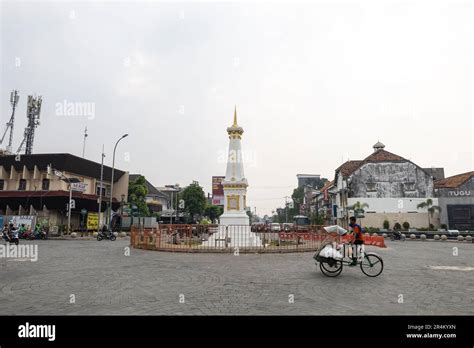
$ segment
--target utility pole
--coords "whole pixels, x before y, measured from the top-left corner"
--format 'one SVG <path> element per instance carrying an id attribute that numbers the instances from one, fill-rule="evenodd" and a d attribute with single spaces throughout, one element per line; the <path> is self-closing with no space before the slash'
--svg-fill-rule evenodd
<path id="1" fill-rule="evenodd" d="M 101 224 L 101 211 L 102 199 L 103 179 L 103 166 L 105 154 L 104 153 L 104 145 L 103 143 L 101 158 L 102 158 L 101 163 L 100 185 L 99 188 L 99 194 L 98 220 L 98 233 L 100 232 Z"/>
<path id="2" fill-rule="evenodd" d="M 287 199 L 292 197 L 287 196 L 283 197 L 285 198 L 285 223 L 288 223 L 288 203 Z"/>
<path id="3" fill-rule="evenodd" d="M 82 156 L 84 159 L 85 155 L 85 151 L 86 139 L 88 135 L 87 132 L 87 127 L 86 125 L 84 132 L 83 148 Z"/>

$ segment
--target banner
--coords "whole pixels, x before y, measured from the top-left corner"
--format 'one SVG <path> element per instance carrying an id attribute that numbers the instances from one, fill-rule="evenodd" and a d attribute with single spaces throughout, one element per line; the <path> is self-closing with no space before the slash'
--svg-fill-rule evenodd
<path id="1" fill-rule="evenodd" d="M 90 212 L 87 215 L 87 230 L 97 230 L 98 228 L 98 213 L 94 213 Z"/>

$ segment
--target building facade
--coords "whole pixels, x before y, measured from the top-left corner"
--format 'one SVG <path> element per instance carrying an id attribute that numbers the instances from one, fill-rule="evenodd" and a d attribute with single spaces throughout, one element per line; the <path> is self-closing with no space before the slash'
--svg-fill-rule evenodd
<path id="1" fill-rule="evenodd" d="M 425 202 L 428 198 L 432 199 L 434 206 L 438 203 L 434 193 L 434 183 L 432 175 L 424 169 L 409 160 L 385 150 L 383 144 L 379 142 L 373 146 L 374 152 L 362 160 L 348 161 L 336 169 L 334 184 L 336 188 L 335 210 L 338 224 L 347 226 L 349 217 L 355 214 L 352 208 L 358 202 L 366 205 L 362 222 L 365 226 L 382 228 L 385 220 L 389 221 L 389 229 L 397 223 L 401 225 L 405 222 L 409 223 L 411 227 L 417 228 L 428 227 L 428 220 L 435 226 L 440 226 L 439 214 L 428 217 L 428 209 L 417 209 L 418 204 Z"/>
<path id="2" fill-rule="evenodd" d="M 98 221 L 105 221 L 103 216 L 112 193 L 112 209 L 117 211 L 123 201 L 127 201 L 129 174 L 124 171 L 115 169 L 113 192 L 111 192 L 112 167 L 103 165 L 103 186 L 100 185 L 101 164 L 66 153 L 53 154 L 10 155 L 0 156 L 0 216 L 34 216 L 44 225 L 51 227 L 64 226 L 67 222 L 67 218 L 69 195 L 69 181 L 74 181 L 80 184 L 80 191 L 72 191 L 71 218 L 72 230 L 84 229 L 87 216 L 95 214 Z M 99 192 L 102 191 L 101 217 L 98 217 L 99 209 Z"/>
<path id="3" fill-rule="evenodd" d="M 440 180 L 435 181 L 435 189 L 441 211 L 440 218 L 441 224 L 445 224 L 449 229 L 464 230 L 474 230 L 474 171 L 469 172 L 453 176 Z"/>

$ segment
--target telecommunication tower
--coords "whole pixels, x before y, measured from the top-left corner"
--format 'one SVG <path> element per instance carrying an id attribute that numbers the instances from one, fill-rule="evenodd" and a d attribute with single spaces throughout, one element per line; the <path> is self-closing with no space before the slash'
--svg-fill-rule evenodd
<path id="1" fill-rule="evenodd" d="M 21 150 L 25 144 L 25 154 L 32 154 L 33 149 L 34 135 L 36 127 L 41 123 L 39 121 L 42 102 L 42 96 L 34 97 L 30 95 L 28 97 L 27 112 L 27 116 L 28 122 L 26 127 L 24 131 L 24 137 L 17 151 L 17 155 Z"/>
<path id="2" fill-rule="evenodd" d="M 12 108 L 12 114 L 10 119 L 6 124 L 6 128 L 2 137 L 0 140 L 0 144 L 2 144 L 8 131 L 10 130 L 9 137 L 9 141 L 6 150 L 7 153 L 11 153 L 12 147 L 13 136 L 14 124 L 14 119 L 16 107 L 18 103 L 19 99 L 19 91 L 14 89 L 11 93 L 10 97 L 10 101 Z"/>

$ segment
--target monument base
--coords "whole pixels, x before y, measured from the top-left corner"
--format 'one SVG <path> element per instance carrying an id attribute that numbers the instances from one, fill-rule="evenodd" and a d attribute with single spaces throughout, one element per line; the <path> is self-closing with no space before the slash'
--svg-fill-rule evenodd
<path id="1" fill-rule="evenodd" d="M 259 236 L 255 233 L 251 231 L 251 227 L 248 225 L 219 225 L 218 232 L 211 235 L 208 240 L 202 243 L 203 246 L 210 247 L 222 248 L 231 247 L 259 247 L 263 246 L 262 242 Z"/>
<path id="2" fill-rule="evenodd" d="M 224 214 L 219 217 L 220 225 L 238 225 L 249 226 L 249 216 L 245 213 L 236 213 L 232 214 Z"/>

